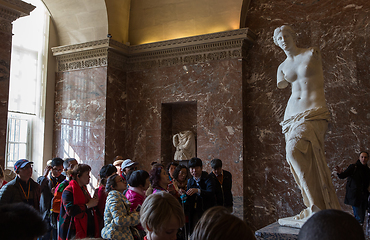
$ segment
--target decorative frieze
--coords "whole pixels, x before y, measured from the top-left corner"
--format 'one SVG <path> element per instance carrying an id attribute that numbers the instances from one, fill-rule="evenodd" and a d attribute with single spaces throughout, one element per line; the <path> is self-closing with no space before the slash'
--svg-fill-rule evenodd
<path id="1" fill-rule="evenodd" d="M 52 48 L 53 54 L 57 57 L 58 67 L 58 71 L 66 71 L 91 67 L 104 66 L 108 65 L 116 68 L 134 70 L 158 67 L 189 64 L 218 60 L 229 59 L 242 58 L 246 48 L 254 42 L 256 35 L 248 29 L 239 29 L 230 31 L 203 35 L 159 42 L 146 44 L 135 46 L 128 46 L 111 39 L 107 39 L 80 44 Z M 95 64 L 86 64 L 87 61 L 93 61 Z"/>
<path id="2" fill-rule="evenodd" d="M 71 53 L 63 55 L 61 54 L 57 55 L 57 59 L 58 71 L 67 71 L 87 68 L 103 66 L 107 66 L 107 59 L 108 53 L 107 48 L 100 48 L 96 49 L 88 50 L 77 52 Z"/>

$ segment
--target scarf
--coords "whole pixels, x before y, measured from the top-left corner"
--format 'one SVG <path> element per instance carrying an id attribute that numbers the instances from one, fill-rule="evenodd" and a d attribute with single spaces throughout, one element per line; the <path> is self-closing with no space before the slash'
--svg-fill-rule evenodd
<path id="1" fill-rule="evenodd" d="M 73 218 L 76 230 L 76 234 L 75 239 L 79 239 L 88 237 L 87 236 L 88 218 L 88 216 L 86 212 L 87 208 L 86 207 L 87 200 L 82 188 L 87 192 L 86 186 L 80 187 L 76 180 L 71 180 L 69 184 L 72 188 L 73 196 L 73 201 L 74 205 L 78 205 L 81 209 L 82 212 Z M 95 209 L 91 209 L 93 212 L 94 221 L 95 227 L 95 237 L 99 237 L 99 226 L 97 217 L 95 211 Z"/>

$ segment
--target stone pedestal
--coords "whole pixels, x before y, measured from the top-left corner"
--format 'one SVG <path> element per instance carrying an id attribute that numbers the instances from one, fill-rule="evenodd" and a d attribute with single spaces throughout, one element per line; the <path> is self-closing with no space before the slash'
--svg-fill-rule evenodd
<path id="1" fill-rule="evenodd" d="M 8 104 L 9 88 L 10 66 L 11 53 L 12 41 L 12 22 L 20 17 L 28 15 L 35 7 L 32 5 L 19 0 L 0 0 L 0 165 L 4 166 L 5 162 L 6 143 L 7 121 Z"/>
<path id="2" fill-rule="evenodd" d="M 297 240 L 300 229 L 298 228 L 286 227 L 280 226 L 278 222 L 269 225 L 255 232 L 255 233 L 257 240 Z"/>

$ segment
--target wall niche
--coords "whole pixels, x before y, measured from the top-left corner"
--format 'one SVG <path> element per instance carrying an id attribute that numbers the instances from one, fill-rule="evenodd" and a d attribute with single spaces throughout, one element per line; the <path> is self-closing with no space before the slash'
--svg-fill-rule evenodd
<path id="1" fill-rule="evenodd" d="M 173 144 L 172 140 L 174 135 L 182 131 L 189 130 L 193 132 L 195 138 L 195 142 L 197 142 L 197 101 L 190 101 L 188 102 L 162 103 L 161 129 L 161 160 L 165 165 L 174 160 L 174 156 L 176 149 Z"/>

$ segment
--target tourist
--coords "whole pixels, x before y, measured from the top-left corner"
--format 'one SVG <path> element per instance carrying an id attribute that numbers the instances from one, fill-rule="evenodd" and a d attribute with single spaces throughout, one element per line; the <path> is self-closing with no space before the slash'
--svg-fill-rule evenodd
<path id="1" fill-rule="evenodd" d="M 139 224 L 140 222 L 140 215 L 138 211 L 130 212 L 130 206 L 131 204 L 124 195 L 123 193 L 127 186 L 126 180 L 117 174 L 114 174 L 107 179 L 106 190 L 108 193 L 104 215 L 104 227 L 101 232 L 101 234 L 104 239 L 125 240 L 134 240 L 133 234 L 130 228 Z"/>
<path id="2" fill-rule="evenodd" d="M 146 197 L 145 193 L 148 188 L 150 184 L 149 176 L 148 172 L 147 172 L 143 170 L 137 170 L 128 175 L 128 182 L 129 186 L 128 189 L 125 194 L 126 198 L 130 201 L 131 205 L 130 210 L 132 213 L 137 207 L 142 205 Z M 145 236 L 145 232 L 141 225 L 136 226 L 141 236 L 143 237 Z"/>
<path id="3" fill-rule="evenodd" d="M 63 169 L 63 165 L 64 161 L 60 158 L 56 157 L 51 160 L 50 165 L 48 164 L 44 170 L 44 175 L 39 177 L 36 182 L 40 185 L 41 190 L 40 205 L 40 211 L 44 219 L 48 224 L 49 228 L 47 232 L 41 239 L 48 240 L 50 239 L 50 236 L 52 233 L 53 239 L 57 239 L 57 231 L 56 226 L 51 223 L 55 223 L 58 215 L 59 214 L 51 212 L 53 199 L 56 186 L 58 186 L 61 182 L 65 180 L 66 176 L 62 175 Z"/>
<path id="4" fill-rule="evenodd" d="M 360 224 L 364 224 L 365 215 L 368 205 L 368 201 L 369 193 L 368 189 L 370 181 L 370 170 L 367 164 L 370 155 L 366 152 L 361 152 L 358 159 L 355 164 L 350 164 L 344 172 L 338 165 L 335 169 L 337 172 L 337 176 L 341 179 L 347 178 L 346 191 L 344 202 L 346 204 L 352 206 L 353 212 L 355 217 Z"/>
<path id="5" fill-rule="evenodd" d="M 153 194 L 147 197 L 144 202 L 140 211 L 140 221 L 147 234 L 146 235 L 145 240 L 173 240 L 177 239 L 177 233 L 180 227 L 184 226 L 185 220 L 184 212 L 179 202 L 170 194 L 164 191 L 162 191 Z"/>
<path id="6" fill-rule="evenodd" d="M 55 187 L 54 196 L 52 206 L 53 217 L 52 220 L 52 224 L 54 228 L 59 229 L 59 218 L 61 203 L 62 194 L 65 188 L 68 186 L 71 179 L 72 169 L 78 164 L 76 159 L 72 158 L 68 158 L 64 160 L 63 166 L 64 170 L 62 174 L 67 177 L 62 182 Z"/>
<path id="7" fill-rule="evenodd" d="M 177 191 L 182 195 L 186 193 L 187 187 L 187 183 L 189 174 L 189 170 L 185 165 L 179 164 L 174 171 L 173 176 L 173 184 L 176 190 Z"/>
<path id="8" fill-rule="evenodd" d="M 106 201 L 107 195 L 106 188 L 105 188 L 107 180 L 108 177 L 116 173 L 117 173 L 117 169 L 114 165 L 110 164 L 109 164 L 102 167 L 99 173 L 100 182 L 99 186 L 95 191 L 94 195 L 98 196 L 98 202 L 97 209 L 99 225 L 99 232 L 101 231 L 104 225 L 104 214 Z"/>
<path id="9" fill-rule="evenodd" d="M 32 176 L 33 170 L 32 166 L 33 162 L 29 162 L 28 160 L 24 159 L 19 159 L 14 165 L 14 170 L 17 174 L 16 178 L 9 182 L 3 187 L 0 190 L 0 205 L 14 203 L 23 202 L 32 206 L 39 211 L 40 200 L 41 192 L 40 186 L 31 178 Z"/>
<path id="10" fill-rule="evenodd" d="M 178 194 L 177 193 L 174 188 L 172 183 L 171 185 L 170 182 L 167 172 L 165 171 L 163 167 L 159 166 L 157 167 L 152 169 L 149 173 L 150 177 L 150 181 L 153 189 L 153 193 L 154 193 L 162 191 L 167 191 L 174 195 Z"/>
<path id="11" fill-rule="evenodd" d="M 215 205 L 215 191 L 214 186 L 213 179 L 209 177 L 208 172 L 202 171 L 203 167 L 202 160 L 198 158 L 191 158 L 188 165 L 190 172 L 192 176 L 188 181 L 186 194 L 188 195 L 187 202 L 189 206 L 189 212 L 190 234 L 198 221 L 206 210 Z"/>
<path id="12" fill-rule="evenodd" d="M 172 183 L 173 177 L 173 175 L 174 171 L 179 164 L 175 162 L 169 162 L 171 163 L 167 164 L 167 168 L 166 166 L 168 177 L 169 175 L 169 179 Z"/>
<path id="13" fill-rule="evenodd" d="M 209 209 L 205 212 L 199 221 L 196 225 L 194 230 L 189 240 L 223 240 L 228 239 L 233 240 L 237 240 L 241 239 L 246 240 L 256 240 L 254 233 L 248 225 L 241 219 L 229 213 L 229 211 L 225 207 L 217 206 Z"/>
<path id="14" fill-rule="evenodd" d="M 361 240 L 365 240 L 364 234 L 363 230 L 361 226 L 355 218 L 349 214 L 340 210 L 329 209 L 327 210 L 323 210 L 315 214 L 307 220 L 299 231 L 298 240 Z"/>
<path id="15" fill-rule="evenodd" d="M 73 169 L 71 175 L 72 180 L 62 193 L 62 200 L 59 221 L 59 240 L 70 240 L 74 238 L 76 239 L 90 237 L 100 237 L 97 214 L 94 208 L 98 203 L 97 195 L 91 198 L 86 186 L 90 181 L 90 175 L 91 167 L 86 164 L 78 164 Z"/>
<path id="16" fill-rule="evenodd" d="M 134 162 L 130 159 L 127 159 L 123 161 L 121 165 L 121 174 L 120 176 L 127 181 L 126 176 L 127 175 L 129 171 L 133 171 L 138 169 L 137 168 L 138 163 Z"/>
<path id="17" fill-rule="evenodd" d="M 38 211 L 28 204 L 22 202 L 11 204 L 5 204 L 0 207 L 0 234 L 2 240 L 34 240 L 44 235 L 47 230 L 47 225 Z"/>
<path id="18" fill-rule="evenodd" d="M 215 184 L 215 188 L 216 204 L 218 206 L 224 206 L 231 214 L 233 211 L 233 196 L 231 191 L 232 189 L 232 176 L 230 172 L 222 169 L 222 161 L 219 159 L 213 159 L 211 162 L 212 171 L 209 175 L 213 180 Z"/>

